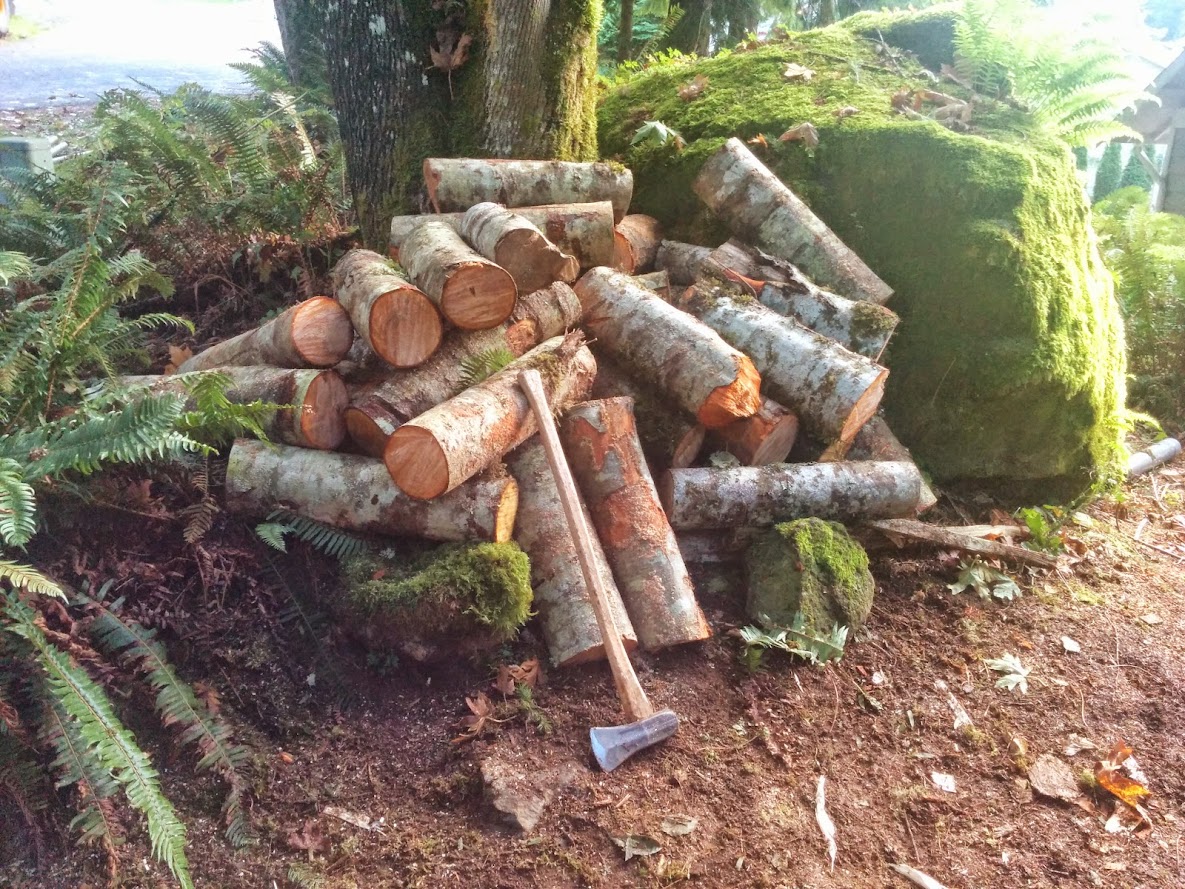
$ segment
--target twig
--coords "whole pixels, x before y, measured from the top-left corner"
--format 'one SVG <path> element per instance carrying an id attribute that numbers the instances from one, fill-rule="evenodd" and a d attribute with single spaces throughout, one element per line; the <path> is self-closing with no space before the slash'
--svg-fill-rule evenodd
<path id="1" fill-rule="evenodd" d="M 1185 555 L 1179 554 L 1134 537 L 1132 539 L 1141 545 L 1179 561 L 1185 561 Z"/>

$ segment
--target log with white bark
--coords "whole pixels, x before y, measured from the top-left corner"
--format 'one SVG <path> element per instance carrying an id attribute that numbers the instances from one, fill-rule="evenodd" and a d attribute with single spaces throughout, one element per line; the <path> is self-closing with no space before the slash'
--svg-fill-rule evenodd
<path id="1" fill-rule="evenodd" d="M 514 280 L 507 271 L 470 248 L 451 225 L 428 218 L 404 242 L 400 253 L 401 263 L 412 279 L 436 305 L 447 319 L 459 327 L 470 330 L 492 328 L 505 321 L 513 309 L 518 293 Z"/>
<path id="2" fill-rule="evenodd" d="M 911 453 L 896 437 L 883 417 L 878 414 L 868 420 L 856 436 L 846 456 L 847 460 L 864 461 L 891 461 L 914 462 Z M 918 512 L 922 513 L 931 508 L 937 503 L 937 498 L 924 479 L 919 500 Z M 820 462 L 830 462 L 831 454 L 824 452 Z"/>
<path id="3" fill-rule="evenodd" d="M 653 269 L 657 253 L 662 240 L 662 227 L 658 220 L 650 216 L 642 214 L 631 214 L 624 217 L 616 226 L 615 235 L 614 268 L 628 275 L 642 274 Z"/>
<path id="4" fill-rule="evenodd" d="M 573 282 L 579 275 L 579 262 L 550 242 L 537 227 L 521 215 L 492 202 L 485 202 L 474 205 L 462 217 L 460 233 L 477 251 L 509 272 L 515 282 L 519 293 L 529 293 L 547 286 L 556 281 Z"/>
<path id="5" fill-rule="evenodd" d="M 771 399 L 763 398 L 760 409 L 752 416 L 712 431 L 707 443 L 711 449 L 732 454 L 745 466 L 761 466 L 785 461 L 795 443 L 799 424 L 797 416 L 791 411 Z"/>
<path id="6" fill-rule="evenodd" d="M 544 638 L 553 664 L 559 667 L 605 659 L 603 642 L 553 476 L 544 451 L 537 438 L 533 438 L 507 455 L 506 466 L 519 485 L 519 508 L 513 538 L 530 558 L 532 587 Z M 607 591 L 615 624 L 626 650 L 634 650 L 637 639 L 599 541 L 593 536 L 593 561 Z"/>
<path id="7" fill-rule="evenodd" d="M 726 529 L 714 529 L 695 531 L 679 531 L 676 536 L 681 555 L 687 565 L 727 565 L 741 563 L 751 542 L 763 531 L 759 528 L 739 528 L 730 530 Z"/>
<path id="8" fill-rule="evenodd" d="M 507 323 L 527 325 L 523 330 L 530 333 L 530 341 L 525 348 L 515 354 L 521 354 L 544 340 L 564 333 L 579 325 L 583 312 L 581 302 L 571 286 L 559 280 L 546 287 L 520 297 Z"/>
<path id="9" fill-rule="evenodd" d="M 897 542 L 899 546 L 906 542 L 919 542 L 1003 560 L 1021 563 L 1043 568 L 1054 568 L 1058 562 L 1055 556 L 1030 550 L 1019 546 L 981 538 L 962 533 L 955 529 L 929 525 L 910 519 L 885 519 L 867 522 L 868 527 L 874 528 Z"/>
<path id="10" fill-rule="evenodd" d="M 291 307 L 263 325 L 213 345 L 183 362 L 177 370 L 181 373 L 230 366 L 246 366 L 265 365 L 294 368 L 310 367 L 321 368 L 331 367 L 344 358 L 352 344 L 354 333 L 348 313 L 336 300 L 326 296 L 317 296 Z"/>
<path id="11" fill-rule="evenodd" d="M 673 527 L 678 531 L 720 528 L 763 527 L 798 518 L 813 517 L 844 522 L 914 516 L 923 480 L 913 463 L 885 462 L 845 462 L 841 463 L 783 464 L 760 467 L 674 469 L 667 472 L 659 484 L 661 500 Z"/>
<path id="12" fill-rule="evenodd" d="M 335 372 L 326 370 L 281 368 L 269 366 L 231 366 L 213 370 L 230 381 L 224 395 L 233 404 L 261 403 L 288 406 L 274 411 L 261 425 L 269 440 L 315 449 L 330 450 L 337 448 L 345 438 L 344 412 L 348 402 L 346 386 Z M 131 387 L 144 387 L 157 394 L 172 394 L 186 397 L 188 411 L 198 408 L 189 391 L 195 377 L 189 374 L 175 374 L 168 376 L 126 376 L 120 378 L 121 384 Z"/>
<path id="13" fill-rule="evenodd" d="M 666 301 L 670 302 L 671 291 L 669 274 L 664 270 L 658 270 L 647 274 L 631 276 L 631 280 L 640 286 L 657 294 Z"/>
<path id="14" fill-rule="evenodd" d="M 879 277 L 737 138 L 731 138 L 705 163 L 693 185 L 695 192 L 739 238 L 798 266 L 813 280 L 849 298 L 884 304 L 893 292 Z"/>
<path id="15" fill-rule="evenodd" d="M 711 632 L 699 606 L 672 530 L 663 511 L 637 435 L 631 399 L 615 398 L 575 404 L 561 423 L 561 436 L 573 473 L 584 498 L 641 645 L 647 649 L 658 649 L 709 638 Z"/>
<path id="16" fill-rule="evenodd" d="M 607 353 L 632 373 L 653 383 L 708 428 L 719 427 L 753 414 L 759 408 L 761 378 L 748 356 L 727 344 L 715 331 L 631 281 L 628 276 L 602 267 L 586 273 L 574 287 L 584 307 L 584 327 Z"/>
<path id="17" fill-rule="evenodd" d="M 877 412 L 889 372 L 866 357 L 847 350 L 830 339 L 753 301 L 732 298 L 724 288 L 701 285 L 689 289 L 679 298 L 679 305 L 720 334 L 724 340 L 751 357 L 760 373 L 766 392 L 798 415 L 802 425 L 825 441 L 840 442 L 845 449 L 866 421 Z"/>
<path id="18" fill-rule="evenodd" d="M 1183 452 L 1181 442 L 1173 438 L 1165 438 L 1149 446 L 1143 451 L 1132 454 L 1129 459 L 1127 474 L 1130 479 L 1146 473 L 1178 456 Z"/>
<path id="19" fill-rule="evenodd" d="M 557 412 L 586 397 L 596 373 L 596 362 L 579 333 L 550 339 L 479 384 L 468 389 L 396 429 L 387 442 L 383 458 L 396 484 L 414 498 L 429 499 L 445 494 L 495 462 L 538 430 L 530 406 L 516 380 L 520 371 L 535 367 L 543 374 L 548 400 Z"/>
<path id="20" fill-rule="evenodd" d="M 663 239 L 656 254 L 655 263 L 657 269 L 667 271 L 673 284 L 686 286 L 694 283 L 698 277 L 702 263 L 713 254 L 712 248 Z"/>
<path id="21" fill-rule="evenodd" d="M 414 367 L 426 361 L 440 345 L 443 329 L 439 312 L 431 300 L 421 291 L 397 275 L 386 258 L 369 250 L 355 249 L 346 253 L 333 269 L 333 284 L 336 297 L 349 313 L 352 323 L 360 338 L 384 362 L 396 368 Z"/>
<path id="22" fill-rule="evenodd" d="M 226 475 L 226 506 L 232 511 L 261 517 L 280 507 L 339 528 L 373 534 L 417 537 L 439 541 L 481 540 L 503 542 L 510 540 L 517 510 L 518 488 L 515 480 L 505 473 L 490 473 L 471 480 L 446 496 L 425 502 L 411 498 L 394 484 L 382 462 L 368 457 L 270 445 L 249 440 L 237 440 L 231 450 Z"/>
<path id="23" fill-rule="evenodd" d="M 632 196 L 634 178 L 628 169 L 604 162 L 588 163 L 541 160 L 430 158 L 424 161 L 423 174 L 432 206 L 437 213 L 463 211 L 480 202 L 492 201 L 511 207 L 559 203 L 608 201 L 612 203 L 616 222 L 624 218 Z"/>
<path id="24" fill-rule="evenodd" d="M 731 238 L 709 253 L 709 259 L 748 278 L 770 282 L 782 282 L 793 281 L 802 276 L 792 264 L 750 246 L 735 238 Z"/>

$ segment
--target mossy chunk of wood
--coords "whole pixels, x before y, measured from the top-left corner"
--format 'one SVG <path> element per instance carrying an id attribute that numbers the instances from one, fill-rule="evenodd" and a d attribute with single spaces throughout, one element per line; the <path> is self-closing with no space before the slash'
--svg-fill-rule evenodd
<path id="1" fill-rule="evenodd" d="M 799 611 L 803 614 L 806 631 L 826 635 L 836 623 L 857 630 L 867 618 L 873 601 L 874 585 L 866 552 L 840 524 L 815 518 L 806 518 L 776 525 L 753 543 L 748 550 L 745 563 L 748 582 L 747 613 L 751 619 L 778 626 L 790 626 Z"/>
<path id="2" fill-rule="evenodd" d="M 405 562 L 368 552 L 343 561 L 342 579 L 344 590 L 336 609 L 349 630 L 371 648 L 396 652 L 425 663 L 490 648 L 511 639 L 531 615 L 532 594 L 528 557 L 512 542 L 445 545 Z"/>

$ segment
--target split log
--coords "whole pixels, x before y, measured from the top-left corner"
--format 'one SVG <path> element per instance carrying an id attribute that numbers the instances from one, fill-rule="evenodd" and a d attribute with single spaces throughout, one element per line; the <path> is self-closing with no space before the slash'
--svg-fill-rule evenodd
<path id="1" fill-rule="evenodd" d="M 721 335 L 725 341 L 752 357 L 769 394 L 797 414 L 804 427 L 828 442 L 838 441 L 845 449 L 865 422 L 877 412 L 889 372 L 863 356 L 855 354 L 823 336 L 757 303 L 730 298 L 725 289 L 703 285 L 688 289 L 679 300 L 680 306 Z"/>
<path id="2" fill-rule="evenodd" d="M 554 204 L 531 207 L 517 207 L 513 211 L 535 225 L 558 249 L 577 258 L 581 271 L 598 266 L 609 266 L 613 264 L 614 246 L 614 221 L 612 204 L 607 201 L 585 203 Z M 391 225 L 389 247 L 392 258 L 398 260 L 403 241 L 421 224 L 428 219 L 445 222 L 460 232 L 464 212 L 429 215 L 395 216 Z"/>
<path id="3" fill-rule="evenodd" d="M 505 463 L 519 486 L 519 509 L 513 538 L 530 558 L 531 579 L 543 634 L 553 665 L 561 667 L 605 659 L 604 645 L 554 479 L 541 444 L 535 437 L 509 454 Z M 637 646 L 637 639 L 599 541 L 593 536 L 593 563 L 609 596 L 610 610 L 624 646 L 630 652 Z"/>
<path id="4" fill-rule="evenodd" d="M 693 185 L 695 192 L 731 229 L 739 238 L 798 266 L 813 280 L 849 298 L 884 304 L 893 291 L 833 232 L 737 138 L 731 138 L 705 163 Z"/>
<path id="5" fill-rule="evenodd" d="M 274 411 L 261 425 L 269 440 L 318 450 L 334 450 L 345 438 L 344 412 L 348 402 L 347 387 L 335 371 L 279 368 L 268 366 L 236 366 L 219 368 L 212 372 L 225 376 L 230 382 L 225 394 L 232 404 L 249 404 L 255 402 L 291 406 Z M 119 378 L 121 384 L 131 387 L 145 387 L 155 394 L 172 394 L 188 398 L 186 410 L 195 410 L 197 406 L 189 391 L 193 377 L 187 374 L 166 376 L 126 376 Z"/>
<path id="6" fill-rule="evenodd" d="M 548 340 L 476 386 L 470 388 L 397 428 L 389 438 L 383 458 L 397 485 L 415 499 L 430 499 L 446 493 L 492 464 L 537 431 L 531 408 L 516 379 L 521 371 L 534 367 L 542 369 L 549 401 L 557 412 L 586 397 L 596 373 L 596 361 L 578 333 Z"/>
<path id="7" fill-rule="evenodd" d="M 440 315 L 432 301 L 422 292 L 395 274 L 386 258 L 372 251 L 357 249 L 348 252 L 333 268 L 333 285 L 337 299 L 349 313 L 353 325 L 360 337 L 376 355 L 389 365 L 399 368 L 414 367 L 426 361 L 440 345 L 443 329 Z"/>
<path id="8" fill-rule="evenodd" d="M 472 250 L 452 227 L 445 223 L 429 219 L 419 226 L 404 242 L 400 254 L 402 264 L 412 279 L 435 304 L 449 321 L 464 329 L 488 329 L 504 322 L 513 309 L 517 296 L 517 289 L 511 275 L 499 266 Z"/>
<path id="9" fill-rule="evenodd" d="M 227 508 L 233 512 L 262 516 L 277 508 L 284 508 L 333 526 L 359 532 L 395 536 L 410 536 L 439 541 L 479 540 L 503 542 L 509 541 L 517 512 L 518 487 L 510 475 L 491 473 L 470 481 L 443 497 L 428 502 L 415 500 L 396 487 L 382 462 L 367 457 L 273 445 L 240 439 L 232 447 L 226 473 Z"/>
<path id="10" fill-rule="evenodd" d="M 211 346 L 186 360 L 177 370 L 181 373 L 225 367 L 266 365 L 294 368 L 326 368 L 337 364 L 350 350 L 354 333 L 348 313 L 336 300 L 326 296 L 317 296 L 291 307 L 263 325 Z"/>
<path id="11" fill-rule="evenodd" d="M 631 214 L 626 216 L 616 225 L 615 232 L 614 267 L 628 275 L 635 275 L 645 273 L 653 268 L 659 247 L 662 242 L 662 226 L 656 218 L 642 214 Z"/>
<path id="12" fill-rule="evenodd" d="M 671 292 L 669 275 L 664 269 L 645 274 L 631 276 L 631 280 L 637 285 L 657 294 L 665 301 L 670 301 Z"/>
<path id="13" fill-rule="evenodd" d="M 663 239 L 655 257 L 656 268 L 667 271 L 672 283 L 679 285 L 691 285 L 697 280 L 702 263 L 713 254 L 712 248 Z"/>
<path id="14" fill-rule="evenodd" d="M 460 234 L 480 253 L 506 270 L 514 280 L 519 293 L 529 293 L 547 286 L 558 280 L 568 283 L 575 281 L 579 273 L 579 263 L 575 258 L 566 254 L 548 240 L 535 225 L 522 216 L 492 202 L 484 202 L 475 205 L 466 212 L 462 218 Z"/>
<path id="15" fill-rule="evenodd" d="M 892 538 L 928 543 L 947 549 L 955 549 L 974 554 L 1046 568 L 1054 568 L 1057 563 L 1057 557 L 1021 547 L 959 533 L 947 528 L 928 525 L 915 520 L 905 519 L 868 521 L 868 526 L 874 528 Z"/>
<path id="16" fill-rule="evenodd" d="M 763 527 L 798 518 L 815 517 L 843 522 L 912 516 L 916 511 L 922 480 L 917 468 L 911 463 L 880 462 L 848 462 L 840 463 L 790 464 L 722 469 L 675 469 L 667 472 L 659 485 L 662 502 L 673 527 L 679 531 L 718 528 Z"/>
<path id="17" fill-rule="evenodd" d="M 752 416 L 712 431 L 709 437 L 709 447 L 717 451 L 724 451 L 733 455 L 745 466 L 761 466 L 785 461 L 796 440 L 799 423 L 795 414 L 771 399 L 763 398 L 759 410 Z"/>
<path id="18" fill-rule="evenodd" d="M 538 160 L 440 158 L 429 158 L 424 161 L 423 174 L 432 206 L 437 213 L 466 210 L 475 204 L 491 200 L 507 207 L 531 206 L 557 203 L 611 201 L 615 220 L 619 221 L 625 216 L 633 191 L 633 176 L 628 169 L 603 162 L 590 163 Z"/>
<path id="19" fill-rule="evenodd" d="M 708 327 L 634 283 L 626 276 L 603 267 L 587 272 L 574 287 L 584 309 L 585 327 L 608 354 L 633 372 L 654 383 L 709 428 L 719 427 L 753 414 L 760 407 L 760 377 L 749 357 L 726 343 Z"/>
<path id="20" fill-rule="evenodd" d="M 1127 474 L 1130 479 L 1146 473 L 1180 455 L 1182 451 L 1181 442 L 1173 438 L 1166 438 L 1149 446 L 1143 451 L 1132 454 L 1129 459 Z"/>
<path id="21" fill-rule="evenodd" d="M 662 509 L 638 439 L 631 401 L 625 397 L 575 404 L 562 423 L 561 435 L 573 472 L 584 498 L 642 647 L 653 650 L 708 638 L 712 634 L 699 606 L 673 532 Z"/>
<path id="22" fill-rule="evenodd" d="M 869 419 L 857 434 L 847 454 L 847 459 L 857 461 L 877 461 L 914 462 L 911 453 L 895 436 L 882 416 L 876 415 Z M 937 504 L 937 499 L 931 488 L 923 479 L 918 508 L 919 514 L 928 510 Z M 824 452 L 820 462 L 830 462 L 830 453 Z"/>

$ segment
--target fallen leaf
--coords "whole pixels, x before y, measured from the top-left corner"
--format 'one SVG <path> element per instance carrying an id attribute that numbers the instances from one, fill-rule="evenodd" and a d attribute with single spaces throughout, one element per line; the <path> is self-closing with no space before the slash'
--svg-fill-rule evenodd
<path id="1" fill-rule="evenodd" d="M 817 783 L 815 815 L 817 823 L 827 843 L 831 870 L 834 871 L 837 854 L 836 831 L 835 824 L 826 809 L 825 786 L 825 776 L 820 776 Z"/>
<path id="2" fill-rule="evenodd" d="M 474 39 L 468 34 L 462 34 L 457 38 L 452 32 L 444 31 L 438 31 L 437 36 L 439 47 L 434 46 L 430 47 L 430 55 L 433 67 L 446 72 L 451 72 L 462 66 L 468 58 L 468 49 Z"/>
<path id="3" fill-rule="evenodd" d="M 515 691 L 515 682 L 508 665 L 503 664 L 499 666 L 497 676 L 492 684 L 494 689 L 505 697 L 513 695 Z"/>
<path id="4" fill-rule="evenodd" d="M 282 763 L 289 765 L 295 762 L 295 758 L 292 754 L 282 751 L 278 755 L 278 757 Z"/>
<path id="5" fill-rule="evenodd" d="M 966 710 L 951 691 L 945 681 L 940 679 L 935 681 L 935 689 L 946 694 L 948 705 L 954 716 L 954 721 L 953 728 L 957 730 L 966 726 L 971 726 L 973 723 L 972 719 Z"/>
<path id="6" fill-rule="evenodd" d="M 1019 762 L 1027 758 L 1028 752 L 1028 742 L 1023 736 L 1017 735 L 1010 739 L 1008 747 L 1008 752 L 1013 760 Z"/>
<path id="7" fill-rule="evenodd" d="M 860 113 L 860 109 L 849 105 L 836 110 L 834 114 L 837 120 L 842 120 Z"/>
<path id="8" fill-rule="evenodd" d="M 177 372 L 178 368 L 193 355 L 192 349 L 183 346 L 179 347 L 168 344 L 169 361 L 165 364 L 163 372 L 166 376 Z"/>
<path id="9" fill-rule="evenodd" d="M 809 150 L 819 146 L 819 136 L 817 128 L 811 122 L 803 122 L 789 129 L 779 137 L 779 141 L 784 142 L 801 141 Z"/>
<path id="10" fill-rule="evenodd" d="M 1148 625 L 1153 626 L 1163 623 L 1163 620 L 1156 613 L 1150 613 L 1142 616 L 1140 619 Z"/>
<path id="11" fill-rule="evenodd" d="M 956 781 L 954 775 L 936 772 L 932 772 L 930 777 L 932 781 L 938 789 L 948 793 L 957 793 Z"/>
<path id="12" fill-rule="evenodd" d="M 533 658 L 518 665 L 511 665 L 508 669 L 510 675 L 516 682 L 520 682 L 526 685 L 533 690 L 535 689 L 541 678 L 540 663 L 537 658 Z"/>
<path id="13" fill-rule="evenodd" d="M 630 834 L 622 837 L 612 837 L 613 842 L 623 850 L 625 861 L 629 861 L 632 857 L 648 857 L 661 851 L 661 845 L 650 836 Z"/>
<path id="14" fill-rule="evenodd" d="M 1085 750 L 1093 750 L 1098 748 L 1090 739 L 1072 733 L 1069 737 L 1068 741 L 1063 751 L 1066 756 L 1074 756 Z"/>
<path id="15" fill-rule="evenodd" d="M 795 63 L 787 63 L 783 75 L 784 79 L 788 81 L 794 81 L 809 82 L 812 78 L 815 72 L 811 69 Z"/>
<path id="16" fill-rule="evenodd" d="M 1134 808 L 1138 808 L 1141 800 L 1150 795 L 1150 791 L 1139 781 L 1121 772 L 1132 753 L 1132 749 L 1121 740 L 1115 743 L 1106 757 L 1098 763 L 1094 774 L 1100 786 L 1125 803 Z"/>
<path id="17" fill-rule="evenodd" d="M 764 149 L 768 147 L 768 142 L 764 134 L 759 133 L 751 139 L 747 140 L 747 144 L 757 146 Z"/>
<path id="18" fill-rule="evenodd" d="M 1067 802 L 1071 802 L 1081 795 L 1076 774 L 1070 766 L 1056 757 L 1046 753 L 1038 757 L 1028 771 L 1029 781 L 1034 790 L 1043 796 Z"/>
<path id="19" fill-rule="evenodd" d="M 1081 646 L 1079 642 L 1072 638 L 1067 636 L 1061 636 L 1061 642 L 1064 650 L 1068 653 L 1081 653 Z"/>
<path id="20" fill-rule="evenodd" d="M 674 814 L 665 817 L 661 825 L 661 830 L 665 833 L 672 836 L 684 836 L 693 832 L 697 827 L 699 822 L 697 817 L 680 814 Z"/>
<path id="21" fill-rule="evenodd" d="M 324 835 L 320 826 L 317 822 L 311 819 L 305 819 L 301 832 L 290 831 L 286 841 L 290 848 L 308 852 L 310 859 L 314 853 L 323 853 L 329 849 L 329 841 Z"/>
<path id="22" fill-rule="evenodd" d="M 462 734 L 452 739 L 452 743 L 457 744 L 473 740 L 483 733 L 489 722 L 498 722 L 494 718 L 494 705 L 484 692 L 479 692 L 476 698 L 466 697 L 466 704 L 472 714 L 460 720 L 459 725 L 463 730 Z"/>
<path id="23" fill-rule="evenodd" d="M 351 825 L 367 831 L 375 831 L 379 829 L 379 824 L 375 822 L 367 815 L 351 812 L 345 809 L 339 807 L 326 805 L 322 810 L 324 814 L 331 816 Z"/>
<path id="24" fill-rule="evenodd" d="M 694 79 L 680 88 L 678 92 L 679 98 L 686 102 L 689 102 L 699 97 L 707 88 L 710 80 L 703 74 L 698 74 Z"/>
<path id="25" fill-rule="evenodd" d="M 887 865 L 892 870 L 922 889 L 947 889 L 944 885 L 929 875 L 921 871 L 904 864 L 895 863 Z"/>

